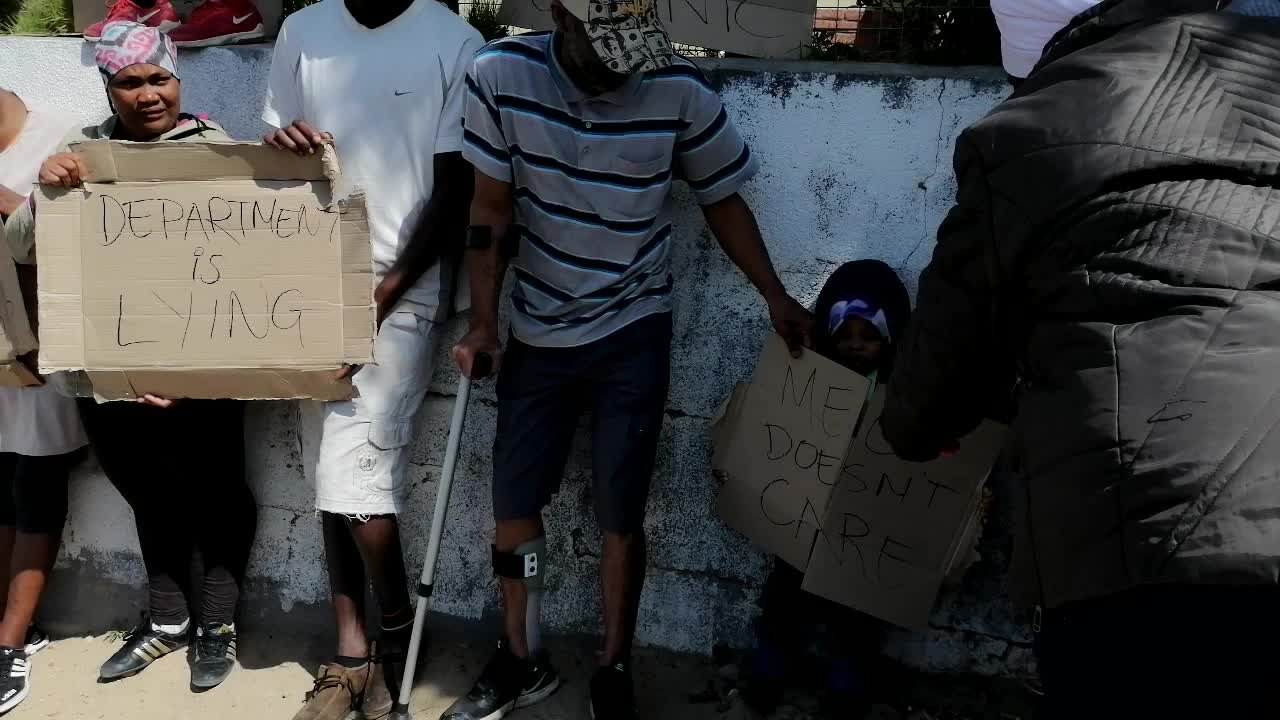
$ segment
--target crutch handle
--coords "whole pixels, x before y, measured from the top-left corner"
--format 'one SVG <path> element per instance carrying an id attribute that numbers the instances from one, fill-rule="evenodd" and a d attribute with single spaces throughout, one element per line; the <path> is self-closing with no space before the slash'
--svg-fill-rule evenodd
<path id="1" fill-rule="evenodd" d="M 471 377 L 474 379 L 484 379 L 492 372 L 493 364 L 493 356 L 488 353 L 481 352 L 475 355 L 472 365 Z"/>

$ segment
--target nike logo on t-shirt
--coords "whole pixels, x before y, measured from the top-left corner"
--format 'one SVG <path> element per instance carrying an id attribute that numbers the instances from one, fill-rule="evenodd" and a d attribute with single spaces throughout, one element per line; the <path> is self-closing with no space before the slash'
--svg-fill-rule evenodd
<path id="1" fill-rule="evenodd" d="M 137 19 L 137 23 L 145 23 L 151 18 L 160 12 L 159 8 L 145 15 L 139 15 Z"/>
<path id="2" fill-rule="evenodd" d="M 398 97 L 403 96 L 408 94 L 412 94 L 412 91 L 394 91 L 394 95 Z"/>
<path id="3" fill-rule="evenodd" d="M 253 14 L 251 13 L 240 17 L 233 17 L 232 22 L 237 25 L 241 24 L 253 16 Z"/>

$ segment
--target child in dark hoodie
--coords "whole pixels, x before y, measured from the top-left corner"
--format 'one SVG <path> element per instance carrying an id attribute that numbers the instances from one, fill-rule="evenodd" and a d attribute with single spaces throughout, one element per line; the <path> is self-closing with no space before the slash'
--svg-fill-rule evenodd
<path id="1" fill-rule="evenodd" d="M 893 269 L 879 260 L 860 260 L 844 264 L 831 275 L 820 292 L 815 308 L 818 325 L 815 341 L 817 351 L 824 356 L 863 375 L 875 375 L 880 384 L 886 383 L 893 367 L 895 343 L 904 333 L 910 316 L 911 308 L 907 289 Z"/>
<path id="2" fill-rule="evenodd" d="M 864 716 L 869 710 L 867 677 L 876 664 L 887 625 L 875 618 L 800 590 L 804 573 L 776 560 L 759 600 L 763 612 L 757 623 L 757 645 L 749 664 L 744 698 L 754 710 L 768 716 L 777 705 L 790 677 L 797 671 L 823 679 L 828 695 L 826 703 L 828 717 L 847 720 Z M 821 290 L 814 310 L 817 321 L 816 350 L 822 355 L 880 383 L 887 383 L 892 373 L 896 343 L 904 335 L 911 311 L 908 291 L 894 270 L 879 260 L 861 260 L 844 264 L 833 273 Z"/>

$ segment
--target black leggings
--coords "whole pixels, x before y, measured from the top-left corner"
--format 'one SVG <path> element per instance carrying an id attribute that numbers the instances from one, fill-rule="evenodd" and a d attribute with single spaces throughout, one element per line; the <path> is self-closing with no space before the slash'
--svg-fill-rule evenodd
<path id="1" fill-rule="evenodd" d="M 99 403 L 81 399 L 80 408 L 86 431 L 107 477 L 133 509 L 142 556 L 148 576 L 152 622 L 174 626 L 188 620 L 193 597 L 192 568 L 197 557 L 202 561 L 201 606 L 198 621 L 202 623 L 232 623 L 256 529 L 258 507 L 245 479 L 243 405 L 233 401 L 182 401 L 167 410 L 128 402 Z"/>
<path id="2" fill-rule="evenodd" d="M 61 536 L 68 512 L 68 486 L 71 472 L 84 456 L 83 450 L 77 450 L 67 454 L 47 456 L 26 456 L 13 453 L 0 453 L 0 527 L 16 528 L 19 533 Z"/>

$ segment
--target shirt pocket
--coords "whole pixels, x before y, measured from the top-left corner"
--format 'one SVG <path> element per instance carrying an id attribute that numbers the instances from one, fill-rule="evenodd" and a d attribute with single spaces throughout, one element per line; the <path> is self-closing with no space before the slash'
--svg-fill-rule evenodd
<path id="1" fill-rule="evenodd" d="M 669 174 L 672 164 L 672 159 L 669 153 L 664 150 L 656 152 L 640 152 L 632 150 L 608 155 L 607 172 L 636 177 L 647 177 Z"/>
<path id="2" fill-rule="evenodd" d="M 604 206 L 598 209 L 613 218 L 638 220 L 658 216 L 671 184 L 672 170 L 669 154 L 650 153 L 650 158 L 637 160 L 620 154 L 610 155 L 604 169 L 609 175 L 610 192 L 596 194 L 594 201 Z"/>

